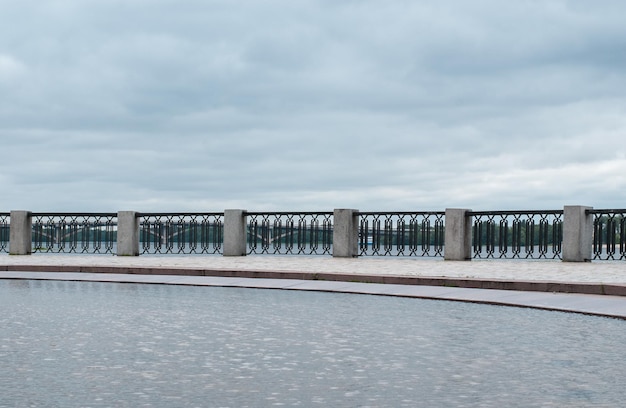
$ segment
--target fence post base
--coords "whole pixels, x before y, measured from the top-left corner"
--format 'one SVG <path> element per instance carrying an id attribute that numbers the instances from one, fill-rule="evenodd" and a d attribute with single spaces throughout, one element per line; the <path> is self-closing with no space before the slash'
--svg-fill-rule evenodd
<path id="1" fill-rule="evenodd" d="M 358 210 L 352 209 L 335 209 L 333 216 L 333 257 L 354 257 L 358 256 Z"/>
<path id="2" fill-rule="evenodd" d="M 445 209 L 445 216 L 444 260 L 459 261 L 470 261 L 472 256 L 471 251 L 471 242 L 472 220 L 466 214 L 472 210 L 466 209 Z"/>
<path id="3" fill-rule="evenodd" d="M 117 213 L 118 224 L 117 237 L 117 256 L 139 256 L 139 226 L 138 213 L 134 211 L 121 211 Z"/>
<path id="4" fill-rule="evenodd" d="M 30 255 L 32 252 L 32 213 L 29 211 L 11 211 L 10 215 L 9 254 L 12 255 Z"/>
<path id="5" fill-rule="evenodd" d="M 247 222 L 246 211 L 239 209 L 224 210 L 224 239 L 223 256 L 245 256 L 247 253 L 247 230 L 246 232 Z"/>
<path id="6" fill-rule="evenodd" d="M 593 215 L 586 212 L 594 207 L 582 206 L 564 206 L 563 225 L 562 262 L 590 262 L 592 257 L 593 233 Z"/>

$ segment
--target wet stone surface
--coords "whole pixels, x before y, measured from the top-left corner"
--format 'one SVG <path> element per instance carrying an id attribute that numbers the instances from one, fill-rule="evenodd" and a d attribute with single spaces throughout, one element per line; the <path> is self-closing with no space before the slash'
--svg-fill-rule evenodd
<path id="1" fill-rule="evenodd" d="M 245 407 L 268 406 L 335 406 L 339 407 L 396 406 L 475 406 L 486 407 L 519 406 L 622 406 L 621 382 L 626 372 L 623 345 L 626 338 L 626 321 L 563 313 L 452 302 L 327 293 L 109 283 L 0 280 L 0 406 L 185 407 L 202 406 Z"/>

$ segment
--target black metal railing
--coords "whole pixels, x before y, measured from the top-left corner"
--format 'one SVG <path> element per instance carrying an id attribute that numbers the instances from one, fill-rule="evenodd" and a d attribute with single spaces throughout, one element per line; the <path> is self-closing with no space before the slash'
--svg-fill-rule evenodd
<path id="1" fill-rule="evenodd" d="M 277 254 L 332 255 L 333 217 L 333 212 L 247 212 L 247 232 L 248 254 Z"/>
<path id="2" fill-rule="evenodd" d="M 512 211 L 468 211 L 466 220 L 471 226 L 472 259 L 562 259 L 564 210 L 516 210 Z M 351 231 L 342 231 L 341 239 L 347 243 L 356 238 L 358 247 L 357 256 L 389 256 L 444 257 L 445 212 L 356 212 L 354 214 L 356 225 Z M 322 212 L 245 212 L 247 254 L 333 255 L 334 212 Z M 74 253 L 117 254 L 118 213 L 38 213 L 18 212 L 31 222 L 32 251 L 36 253 Z M 136 213 L 139 230 L 139 253 L 144 254 L 223 254 L 225 212 L 205 213 Z M 592 260 L 626 260 L 626 209 L 588 209 L 585 224 L 572 233 L 572 240 L 592 244 Z M 8 253 L 10 249 L 11 231 L 11 212 L 0 212 L 0 253 Z"/>
<path id="3" fill-rule="evenodd" d="M 428 257 L 443 257 L 445 221 L 445 212 L 359 212 L 359 256 L 405 256 Z"/>
<path id="4" fill-rule="evenodd" d="M 591 210 L 587 212 L 593 215 L 593 259 L 602 260 L 626 260 L 626 209 L 601 209 L 597 210 Z"/>
<path id="5" fill-rule="evenodd" d="M 541 211 L 499 211 L 471 212 L 467 215 L 473 217 L 472 226 L 472 245 L 474 258 L 496 258 L 551 259 L 561 259 L 563 235 L 563 210 L 543 210 Z"/>
<path id="6" fill-rule="evenodd" d="M 9 253 L 10 228 L 10 213 L 0 213 L 0 253 L 2 252 Z"/>
<path id="7" fill-rule="evenodd" d="M 138 213 L 139 221 L 139 229 L 140 250 L 142 254 L 223 254 L 224 213 Z"/>
<path id="8" fill-rule="evenodd" d="M 102 254 L 116 254 L 114 248 L 117 237 L 117 213 L 32 213 L 32 243 L 33 252 L 48 253 L 79 253 Z"/>

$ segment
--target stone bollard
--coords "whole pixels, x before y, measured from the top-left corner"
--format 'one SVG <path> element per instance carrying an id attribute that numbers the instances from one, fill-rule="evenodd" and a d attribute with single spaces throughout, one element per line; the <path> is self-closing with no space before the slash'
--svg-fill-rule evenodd
<path id="1" fill-rule="evenodd" d="M 592 257 L 593 233 L 593 215 L 586 213 L 594 207 L 582 206 L 564 206 L 563 219 L 562 261 L 567 262 L 590 262 Z"/>
<path id="2" fill-rule="evenodd" d="M 12 255 L 30 255 L 32 252 L 32 213 L 29 211 L 11 211 L 10 216 L 10 226 L 9 253 Z"/>
<path id="3" fill-rule="evenodd" d="M 471 261 L 472 219 L 466 214 L 472 210 L 466 209 L 445 209 L 445 232 L 444 255 L 444 260 L 463 261 Z"/>
<path id="4" fill-rule="evenodd" d="M 134 211 L 121 211 L 117 213 L 118 226 L 117 233 L 117 256 L 139 256 L 139 226 L 138 213 Z"/>
<path id="5" fill-rule="evenodd" d="M 232 209 L 224 211 L 224 241 L 223 256 L 245 256 L 247 253 L 247 230 L 246 232 L 247 222 L 246 211 L 239 209 Z"/>
<path id="6" fill-rule="evenodd" d="M 354 257 L 358 256 L 358 210 L 352 209 L 334 209 L 333 234 L 333 257 Z"/>

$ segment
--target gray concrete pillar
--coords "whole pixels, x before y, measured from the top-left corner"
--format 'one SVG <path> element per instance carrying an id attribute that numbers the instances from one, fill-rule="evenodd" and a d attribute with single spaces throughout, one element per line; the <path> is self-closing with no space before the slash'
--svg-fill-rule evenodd
<path id="1" fill-rule="evenodd" d="M 586 212 L 594 207 L 582 206 L 564 206 L 563 219 L 563 229 L 562 260 L 565 262 L 590 262 L 592 257 L 593 233 L 593 215 Z"/>
<path id="2" fill-rule="evenodd" d="M 30 255 L 32 252 L 32 213 L 29 211 L 11 211 L 10 216 L 10 230 L 9 253 L 12 255 Z"/>
<path id="3" fill-rule="evenodd" d="M 472 210 L 466 209 L 445 209 L 445 228 L 444 259 L 456 261 L 469 261 L 472 257 L 471 249 L 472 231 L 472 219 L 466 214 Z"/>
<path id="4" fill-rule="evenodd" d="M 335 209 L 333 219 L 333 257 L 354 257 L 358 256 L 358 217 L 359 211 L 354 209 Z"/>
<path id="5" fill-rule="evenodd" d="M 223 256 L 245 256 L 247 253 L 247 218 L 245 210 L 237 209 L 232 209 L 224 211 L 224 241 Z"/>
<path id="6" fill-rule="evenodd" d="M 117 231 L 117 256 L 139 256 L 139 222 L 138 213 L 134 211 L 119 211 L 117 215 L 118 226 Z"/>

